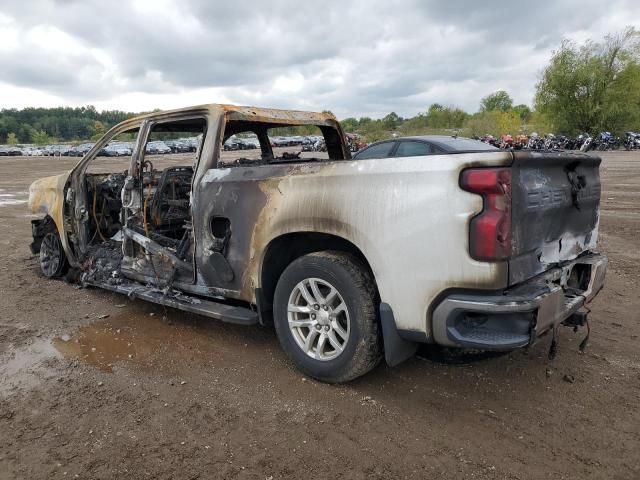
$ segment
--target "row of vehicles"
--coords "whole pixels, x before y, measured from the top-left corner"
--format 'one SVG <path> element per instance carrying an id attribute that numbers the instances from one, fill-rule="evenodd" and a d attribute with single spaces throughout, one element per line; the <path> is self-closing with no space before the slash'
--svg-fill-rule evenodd
<path id="1" fill-rule="evenodd" d="M 520 134 L 515 137 L 507 133 L 498 138 L 488 134 L 481 137 L 473 137 L 476 139 L 499 148 L 505 149 L 552 150 L 579 150 L 584 152 L 592 150 L 604 151 L 621 149 L 630 150 L 640 149 L 640 133 L 630 131 L 626 132 L 624 138 L 617 137 L 607 130 L 594 135 L 584 133 L 574 137 L 549 133 L 541 136 L 534 132 L 530 135 Z"/>
<path id="2" fill-rule="evenodd" d="M 39 147 L 33 146 L 0 146 L 0 156 L 59 156 L 82 157 L 94 147 L 95 143 L 88 142 L 77 145 L 60 144 Z M 271 147 L 302 147 L 302 151 L 313 152 L 327 151 L 323 136 L 318 135 L 310 135 L 306 136 L 275 136 L 269 137 Z M 146 145 L 146 153 L 153 154 L 162 154 L 195 152 L 198 144 L 197 137 L 174 140 L 152 141 Z M 258 138 L 254 136 L 242 137 L 234 135 L 226 140 L 223 145 L 224 151 L 253 150 L 261 148 Z M 128 156 L 132 155 L 133 142 L 111 142 L 99 151 L 99 156 L 109 156 L 113 157 Z"/>
<path id="3" fill-rule="evenodd" d="M 0 146 L 0 156 L 59 156 L 82 157 L 94 147 L 95 143 L 88 142 L 77 145 L 60 144 L 56 145 L 41 146 Z M 198 139 L 194 137 L 174 140 L 154 141 L 149 142 L 146 146 L 146 153 L 153 154 L 161 154 L 195 152 L 198 144 Z M 111 142 L 98 152 L 98 156 L 116 157 L 125 156 L 131 156 L 134 142 Z"/>
<path id="4" fill-rule="evenodd" d="M 575 137 L 549 133 L 541 136 L 534 132 L 529 135 L 521 134 L 514 136 L 506 134 L 498 138 L 490 134 L 472 138 L 502 149 L 527 150 L 576 150 L 585 151 L 596 150 L 601 151 L 621 149 L 632 150 L 640 149 L 640 132 L 625 132 L 625 138 L 621 139 L 608 132 L 602 132 L 597 135 L 581 134 Z M 66 145 L 53 145 L 42 147 L 32 147 L 4 146 L 0 147 L 0 156 L 63 156 L 82 157 L 93 147 L 94 143 L 84 143 L 76 146 Z M 303 152 L 326 152 L 326 145 L 322 136 L 318 135 L 307 136 L 270 136 L 269 141 L 272 147 L 300 147 Z M 195 152 L 198 144 L 196 137 L 175 140 L 151 141 L 146 145 L 146 153 L 161 154 Z M 244 137 L 233 135 L 224 142 L 223 147 L 224 151 L 249 150 L 260 149 L 260 144 L 256 136 Z M 112 142 L 99 151 L 99 156 L 130 156 L 133 146 L 133 142 Z M 351 152 L 357 152 L 368 145 L 352 134 L 346 134 L 347 143 Z"/>
<path id="5" fill-rule="evenodd" d="M 19 148 L 15 146 L 7 145 L 9 146 L 0 146 L 0 156 L 18 156 L 23 155 L 22 149 Z"/>
<path id="6" fill-rule="evenodd" d="M 326 147 L 324 139 L 321 135 L 308 135 L 304 136 L 269 136 L 269 140 L 271 147 L 301 147 L 301 151 L 312 152 L 326 151 Z M 223 149 L 226 151 L 260 149 L 259 139 L 255 136 L 242 137 L 233 135 L 224 142 Z"/>
<path id="7" fill-rule="evenodd" d="M 226 151 L 245 150 L 251 150 L 261 148 L 257 137 L 240 137 L 233 135 L 226 140 L 223 145 L 223 149 Z"/>

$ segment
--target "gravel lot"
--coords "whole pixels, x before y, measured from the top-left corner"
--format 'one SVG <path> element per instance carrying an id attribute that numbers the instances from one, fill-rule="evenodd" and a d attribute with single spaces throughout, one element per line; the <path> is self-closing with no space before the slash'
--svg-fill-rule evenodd
<path id="1" fill-rule="evenodd" d="M 348 385 L 330 386 L 306 379 L 287 362 L 271 329 L 231 326 L 93 289 L 78 289 L 61 281 L 46 281 L 29 249 L 31 216 L 26 210 L 27 188 L 34 179 L 69 169 L 77 159 L 0 156 L 0 479 L 40 479 L 75 478 L 180 479 L 231 478 L 252 479 L 311 478 L 640 479 L 640 184 L 640 152 L 603 153 L 601 248 L 611 259 L 606 287 L 591 307 L 591 342 L 584 355 L 577 350 L 584 333 L 562 328 L 557 359 L 547 360 L 548 338 L 528 350 L 459 365 L 444 365 L 420 356 L 392 369 L 382 365 L 368 375 Z"/>

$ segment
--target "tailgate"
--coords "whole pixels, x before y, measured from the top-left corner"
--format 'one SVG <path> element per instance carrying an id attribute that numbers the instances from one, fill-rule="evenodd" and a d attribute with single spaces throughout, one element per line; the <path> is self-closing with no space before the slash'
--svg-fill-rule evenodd
<path id="1" fill-rule="evenodd" d="M 512 257 L 509 261 L 509 285 L 516 284 L 545 271 L 557 264 L 574 259 L 584 252 L 595 248 L 598 234 L 600 193 L 599 165 L 602 159 L 584 154 L 564 152 L 515 152 L 512 170 Z"/>

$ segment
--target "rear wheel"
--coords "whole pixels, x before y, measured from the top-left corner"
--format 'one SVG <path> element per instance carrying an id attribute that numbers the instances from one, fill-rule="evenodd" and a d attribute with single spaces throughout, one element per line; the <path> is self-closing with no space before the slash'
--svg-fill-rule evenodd
<path id="1" fill-rule="evenodd" d="M 63 276 L 68 269 L 68 264 L 61 240 L 58 234 L 53 232 L 48 232 L 43 238 L 40 248 L 39 257 L 41 270 L 46 277 L 55 278 Z"/>
<path id="2" fill-rule="evenodd" d="M 382 349 L 377 314 L 374 282 L 367 270 L 355 257 L 343 252 L 316 252 L 299 258 L 287 267 L 278 281 L 274 297 L 274 320 L 277 334 L 282 347 L 294 364 L 307 375 L 323 381 L 333 383 L 349 381 L 370 371 L 380 361 Z"/>

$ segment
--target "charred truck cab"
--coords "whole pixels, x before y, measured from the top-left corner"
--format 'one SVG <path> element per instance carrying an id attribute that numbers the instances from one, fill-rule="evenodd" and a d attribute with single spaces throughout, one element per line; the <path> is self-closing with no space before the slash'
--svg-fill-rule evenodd
<path id="1" fill-rule="evenodd" d="M 98 287 L 240 325 L 273 324 L 284 351 L 304 373 L 327 382 L 348 381 L 371 370 L 383 356 L 392 366 L 412 356 L 419 342 L 455 347 L 507 350 L 527 346 L 561 324 L 581 325 L 587 322 L 583 307 L 602 288 L 607 259 L 595 252 L 598 231 L 600 187 L 598 158 L 574 154 L 509 152 L 488 150 L 440 153 L 428 156 L 352 160 L 339 123 L 329 114 L 218 105 L 208 105 L 132 118 L 112 128 L 69 173 L 36 181 L 30 188 L 30 208 L 44 217 L 32 222 L 32 252 L 39 254 L 42 271 L 48 277 L 70 276 L 86 286 Z M 316 132 L 327 152 L 301 152 L 293 146 L 276 148 L 273 138 L 290 127 Z M 131 144 L 131 157 L 104 158 L 98 154 L 109 145 L 123 143 Z M 222 152 L 227 143 L 260 145 L 257 149 Z"/>

